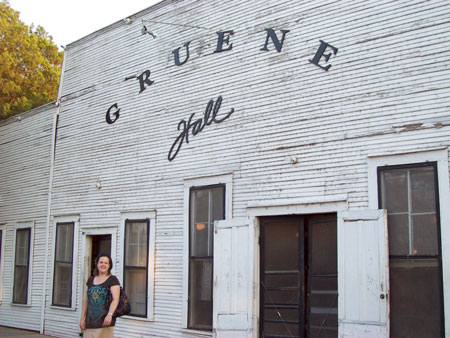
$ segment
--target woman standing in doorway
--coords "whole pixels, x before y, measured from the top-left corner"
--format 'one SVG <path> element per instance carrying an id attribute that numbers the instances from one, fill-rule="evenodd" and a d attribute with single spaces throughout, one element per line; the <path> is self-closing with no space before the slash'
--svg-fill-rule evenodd
<path id="1" fill-rule="evenodd" d="M 84 295 L 80 324 L 80 329 L 85 330 L 83 338 L 112 338 L 114 333 L 115 318 L 113 316 L 119 302 L 120 290 L 120 284 L 116 276 L 110 274 L 113 264 L 110 256 L 106 254 L 100 254 L 95 261 L 95 265 L 94 276 L 89 277 L 87 284 L 87 291 Z M 112 300 L 108 305 L 108 299 L 111 292 Z"/>

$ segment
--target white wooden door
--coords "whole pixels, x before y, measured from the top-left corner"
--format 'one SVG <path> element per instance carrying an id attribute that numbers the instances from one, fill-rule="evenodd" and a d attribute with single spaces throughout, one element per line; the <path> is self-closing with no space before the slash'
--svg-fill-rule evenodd
<path id="1" fill-rule="evenodd" d="M 86 283 L 88 279 L 91 275 L 92 252 L 92 242 L 93 244 L 92 236 L 85 236 L 85 243 L 84 260 L 83 264 L 84 268 L 83 273 L 83 278 L 82 282 L 83 288 L 83 296 L 86 291 Z"/>
<path id="2" fill-rule="evenodd" d="M 215 223 L 214 242 L 214 279 L 213 302 L 213 328 L 215 337 L 251 337 L 252 311 L 253 256 L 254 238 L 253 232 L 255 227 L 249 225 L 249 218 L 236 218 L 236 219 L 217 221 Z"/>
<path id="3" fill-rule="evenodd" d="M 338 213 L 338 303 L 339 337 L 389 337 L 389 317 L 388 258 L 386 210 L 370 210 L 347 211 Z"/>

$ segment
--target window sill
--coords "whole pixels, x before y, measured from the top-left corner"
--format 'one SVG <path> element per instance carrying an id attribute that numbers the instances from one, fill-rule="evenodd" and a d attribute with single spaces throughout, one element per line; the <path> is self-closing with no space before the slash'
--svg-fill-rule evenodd
<path id="1" fill-rule="evenodd" d="M 181 329 L 180 332 L 185 333 L 187 333 L 195 336 L 202 337 L 212 337 L 213 334 L 212 331 L 204 331 L 192 329 L 183 328 L 185 329 Z"/>
<path id="2" fill-rule="evenodd" d="M 127 316 L 127 315 L 118 318 L 115 320 L 123 318 L 121 319 L 133 320 L 147 322 L 153 322 L 154 320 L 154 318 L 152 317 L 142 318 L 144 317 Z"/>
<path id="3" fill-rule="evenodd" d="M 70 307 L 65 307 L 53 305 L 48 306 L 52 309 L 58 310 L 71 311 L 76 311 L 76 309 L 71 307 L 69 308 Z"/>
<path id="4" fill-rule="evenodd" d="M 23 307 L 27 308 L 31 308 L 32 305 L 30 304 L 24 304 L 12 303 L 11 301 L 10 305 L 12 306 Z"/>

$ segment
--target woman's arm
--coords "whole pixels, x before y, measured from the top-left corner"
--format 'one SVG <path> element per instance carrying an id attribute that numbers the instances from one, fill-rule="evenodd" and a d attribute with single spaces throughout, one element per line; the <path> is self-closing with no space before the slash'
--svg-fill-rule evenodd
<path id="1" fill-rule="evenodd" d="M 79 325 L 81 330 L 85 330 L 85 320 L 88 304 L 87 293 L 85 293 L 83 297 L 82 311 L 81 314 L 80 323 Z"/>
<path id="2" fill-rule="evenodd" d="M 109 326 L 111 325 L 112 317 L 117 307 L 119 302 L 120 292 L 120 285 L 115 285 L 110 288 L 113 300 L 112 301 L 109 308 L 108 313 L 104 320 L 103 325 L 104 326 Z"/>

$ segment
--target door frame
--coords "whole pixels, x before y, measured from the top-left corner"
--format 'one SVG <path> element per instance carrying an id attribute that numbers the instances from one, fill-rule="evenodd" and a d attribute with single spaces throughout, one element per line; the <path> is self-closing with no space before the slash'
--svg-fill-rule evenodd
<path id="1" fill-rule="evenodd" d="M 368 196 L 369 208 L 374 209 L 378 208 L 378 183 L 377 168 L 387 166 L 408 165 L 427 162 L 436 162 L 437 168 L 437 185 L 439 200 L 437 203 L 441 206 L 440 211 L 441 256 L 442 274 L 444 318 L 444 336 L 450 336 L 450 233 L 450 208 L 441 207 L 448 205 L 450 201 L 450 191 L 449 187 L 450 183 L 449 172 L 449 148 L 446 146 L 433 148 L 421 148 L 413 150 L 400 152 L 390 151 L 379 153 L 367 154 L 367 161 L 368 187 Z"/>
<path id="2" fill-rule="evenodd" d="M 260 307 L 260 253 L 259 239 L 260 233 L 260 217 L 267 216 L 276 216 L 296 215 L 300 216 L 308 214 L 317 214 L 336 213 L 348 210 L 348 199 L 347 194 L 333 195 L 298 199 L 270 200 L 249 201 L 247 205 L 247 210 L 250 220 L 250 224 L 254 224 L 254 233 L 253 264 L 253 287 L 254 293 L 252 311 L 252 337 L 259 337 Z"/>
<path id="3" fill-rule="evenodd" d="M 90 273 L 90 266 L 92 250 L 92 236 L 103 235 L 111 235 L 111 258 L 113 263 L 113 267 L 111 271 L 112 274 L 117 275 L 117 238 L 118 226 L 104 226 L 106 227 L 84 228 L 80 229 L 81 231 L 81 252 L 82 254 L 80 258 L 81 260 L 81 269 L 82 275 L 80 291 L 80 309 L 83 301 L 83 296 L 86 291 L 86 282 L 89 277 Z"/>
<path id="4" fill-rule="evenodd" d="M 298 268 L 298 276 L 300 285 L 299 310 L 299 323 L 298 321 L 299 332 L 305 332 L 305 317 L 306 293 L 305 291 L 301 292 L 301 289 L 304 288 L 307 278 L 305 271 L 305 260 L 301 261 L 300 257 L 304 258 L 305 252 L 305 232 L 306 224 L 304 215 L 279 215 L 281 216 L 267 217 L 263 217 L 259 218 L 260 222 L 259 233 L 259 251 L 260 269 L 259 280 L 261 286 L 262 273 L 262 269 L 264 269 L 265 261 L 265 256 L 263 257 L 264 248 L 263 247 L 267 245 L 268 240 L 263 229 L 267 224 L 274 223 L 292 222 L 296 223 L 297 229 L 299 232 L 297 240 L 298 241 L 297 254 L 299 255 Z M 260 306 L 258 315 L 260 319 L 258 330 L 259 331 L 258 335 L 261 336 L 262 332 L 262 324 L 264 321 L 262 315 L 265 311 Z M 266 292 L 260 288 L 259 299 L 260 304 Z"/>
<path id="5" fill-rule="evenodd" d="M 306 266 L 311 266 L 312 262 L 312 228 L 315 223 L 330 222 L 334 224 L 336 233 L 336 250 L 338 249 L 338 212 L 333 212 L 329 213 L 297 214 L 289 215 L 285 215 L 262 217 L 260 219 L 259 255 L 261 264 L 260 271 L 264 268 L 264 262 L 261 258 L 264 250 L 262 246 L 266 246 L 270 239 L 261 231 L 266 224 L 275 223 L 281 224 L 287 222 L 292 222 L 296 223 L 299 231 L 298 242 L 298 250 L 299 260 L 298 264 L 299 288 L 300 295 L 299 302 L 299 328 L 300 332 L 308 332 L 308 324 L 311 314 L 308 309 L 311 299 L 308 295 L 311 291 L 311 280 L 312 276 L 308 273 Z M 260 323 L 263 322 L 263 315 L 264 311 L 260 307 Z M 338 252 L 336 251 L 336 272 L 338 270 Z M 262 289 L 259 296 L 261 301 L 264 297 L 264 292 Z M 262 324 L 258 329 L 261 337 Z M 259 276 L 260 282 L 263 277 L 261 272 Z M 336 276 L 336 284 L 338 281 L 338 276 Z M 305 238 L 306 232 L 309 235 Z"/>

